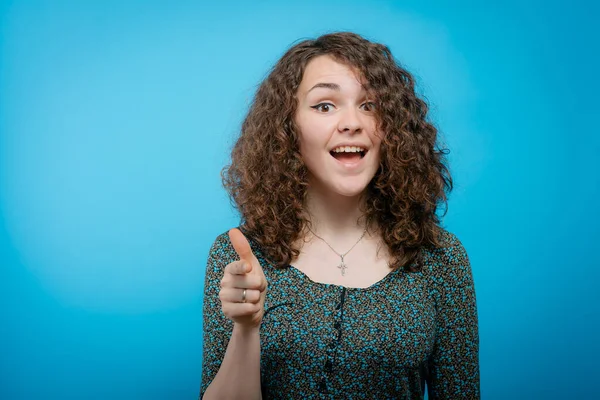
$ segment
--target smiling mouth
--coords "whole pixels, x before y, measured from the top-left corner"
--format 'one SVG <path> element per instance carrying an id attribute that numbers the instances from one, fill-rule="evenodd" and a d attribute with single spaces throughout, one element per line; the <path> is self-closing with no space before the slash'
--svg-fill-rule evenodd
<path id="1" fill-rule="evenodd" d="M 357 162 L 364 158 L 366 151 L 352 152 L 338 152 L 330 151 L 330 155 L 336 159 L 341 162 L 350 163 Z"/>

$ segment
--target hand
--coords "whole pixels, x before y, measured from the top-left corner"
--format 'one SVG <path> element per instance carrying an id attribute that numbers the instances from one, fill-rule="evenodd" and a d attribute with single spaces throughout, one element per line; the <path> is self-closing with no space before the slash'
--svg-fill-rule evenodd
<path id="1" fill-rule="evenodd" d="M 232 244 L 240 259 L 229 264 L 225 268 L 223 277 L 221 281 L 221 289 L 219 293 L 223 312 L 227 318 L 245 328 L 255 328 L 260 326 L 264 313 L 264 308 L 267 286 L 266 277 L 246 238 L 239 229 L 230 229 L 229 236 Z M 245 289 L 245 302 L 243 302 Z"/>

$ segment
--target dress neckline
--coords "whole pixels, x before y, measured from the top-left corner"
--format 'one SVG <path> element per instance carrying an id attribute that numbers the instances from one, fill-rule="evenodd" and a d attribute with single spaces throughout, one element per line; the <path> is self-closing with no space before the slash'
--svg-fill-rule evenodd
<path id="1" fill-rule="evenodd" d="M 326 288 L 329 287 L 340 288 L 344 288 L 348 291 L 367 291 L 374 290 L 388 281 L 398 274 L 400 269 L 392 270 L 381 279 L 370 286 L 366 287 L 353 287 L 347 286 L 331 283 L 320 282 L 312 280 L 311 278 L 302 271 L 290 264 L 288 264 L 287 267 L 291 271 L 292 275 L 305 282 L 309 284 L 318 286 Z"/>

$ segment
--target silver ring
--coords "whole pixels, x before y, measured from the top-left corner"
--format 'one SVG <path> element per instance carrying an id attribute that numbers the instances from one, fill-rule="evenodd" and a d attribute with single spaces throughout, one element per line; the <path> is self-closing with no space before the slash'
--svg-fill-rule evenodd
<path id="1" fill-rule="evenodd" d="M 246 299 L 247 289 L 244 289 L 242 293 L 242 301 L 240 302 L 245 303 L 246 303 Z"/>

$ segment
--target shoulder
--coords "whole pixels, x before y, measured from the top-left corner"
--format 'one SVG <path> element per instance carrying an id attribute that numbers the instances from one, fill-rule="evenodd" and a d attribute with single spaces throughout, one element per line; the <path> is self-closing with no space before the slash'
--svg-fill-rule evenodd
<path id="1" fill-rule="evenodd" d="M 439 238 L 440 246 L 430 249 L 429 250 L 430 255 L 439 261 L 444 262 L 447 264 L 452 264 L 458 262 L 463 262 L 468 260 L 467 252 L 463 244 L 455 234 L 443 228 L 440 228 L 440 233 Z"/>
<path id="2" fill-rule="evenodd" d="M 423 273 L 430 276 L 432 280 L 439 284 L 457 286 L 472 285 L 472 274 L 470 262 L 466 250 L 464 246 L 457 236 L 453 233 L 441 228 L 439 239 L 440 246 L 428 248 L 424 250 L 423 266 Z"/>
<path id="3" fill-rule="evenodd" d="M 231 262 L 235 256 L 235 251 L 232 245 L 227 232 L 224 232 L 217 236 L 210 248 L 208 257 L 210 262 L 216 264 L 220 264 L 224 263 L 225 265 Z"/>

